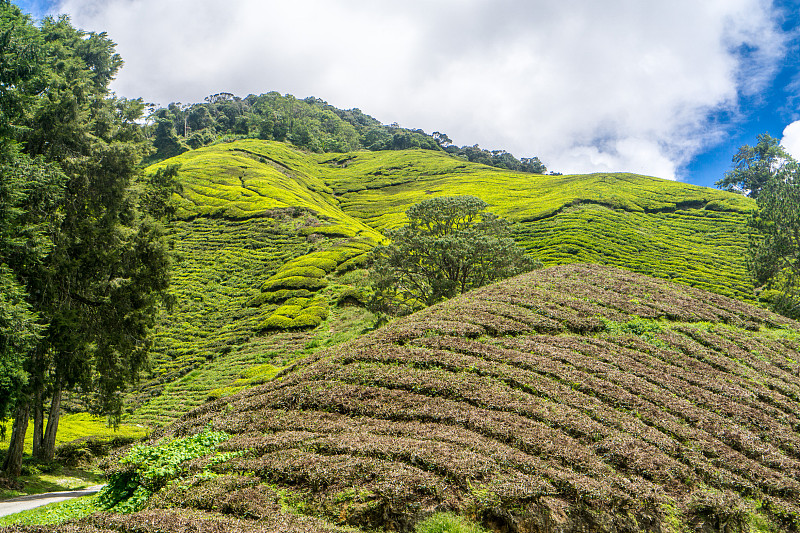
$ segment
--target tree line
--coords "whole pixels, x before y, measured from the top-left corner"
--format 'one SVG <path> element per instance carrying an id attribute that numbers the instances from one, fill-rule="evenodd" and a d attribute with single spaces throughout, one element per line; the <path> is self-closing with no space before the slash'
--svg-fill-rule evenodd
<path id="1" fill-rule="evenodd" d="M 518 159 L 505 150 L 485 150 L 476 145 L 457 147 L 446 134 L 435 132 L 429 135 L 422 130 L 401 128 L 398 124 L 385 125 L 358 109 L 341 110 L 316 97 L 298 99 L 291 95 L 281 95 L 277 92 L 241 97 L 226 92 L 207 96 L 204 102 L 190 104 L 172 103 L 162 108 L 151 108 L 146 130 L 156 150 L 151 160 L 160 160 L 222 140 L 241 138 L 255 138 L 288 142 L 300 148 L 314 152 L 346 152 L 364 149 L 373 151 L 388 150 L 421 149 L 443 151 L 466 160 L 508 170 L 543 174 L 547 172 L 546 166 L 536 156 Z"/>
<path id="2" fill-rule="evenodd" d="M 66 17 L 46 17 L 39 26 L 7 0 L 0 0 L 0 419 L 5 433 L 7 419 L 13 419 L 10 445 L 2 467 L 8 476 L 19 476 L 24 440 L 32 417 L 34 455 L 41 460 L 52 460 L 62 399 L 66 391 L 75 391 L 92 413 L 107 415 L 118 421 L 122 409 L 121 393 L 146 363 L 149 335 L 159 307 L 168 302 L 169 252 L 159 219 L 169 212 L 172 173 L 155 179 L 141 174 L 140 161 L 152 149 L 138 121 L 145 110 L 143 101 L 115 97 L 107 87 L 123 63 L 108 35 L 77 30 Z"/>

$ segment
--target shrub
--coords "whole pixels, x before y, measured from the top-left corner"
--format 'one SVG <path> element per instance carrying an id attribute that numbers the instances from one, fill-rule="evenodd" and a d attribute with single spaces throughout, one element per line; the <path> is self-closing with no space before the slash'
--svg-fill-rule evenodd
<path id="1" fill-rule="evenodd" d="M 455 515 L 451 513 L 444 512 L 432 515 L 431 517 L 417 524 L 415 528 L 416 533 L 484 533 L 485 531 L 481 526 L 461 516 Z"/>
<path id="2" fill-rule="evenodd" d="M 266 281 L 262 287 L 262 291 L 271 291 L 283 289 L 305 289 L 313 291 L 320 289 L 328 285 L 324 279 L 302 276 L 289 276 L 284 278 L 273 278 Z"/>
<path id="3" fill-rule="evenodd" d="M 119 460 L 119 469 L 110 473 L 107 486 L 100 492 L 99 501 L 105 508 L 120 513 L 134 512 L 142 509 L 148 498 L 163 487 L 170 481 L 177 478 L 183 462 L 211 454 L 220 443 L 228 439 L 229 435 L 223 432 L 214 432 L 206 429 L 195 435 L 166 441 L 156 445 L 136 445 Z"/>
<path id="4" fill-rule="evenodd" d="M 692 520 L 698 529 L 705 531 L 714 531 L 722 533 L 741 533 L 749 531 L 749 523 L 752 510 L 738 495 L 730 491 L 706 490 L 698 490 L 691 494 L 689 502 L 689 508 L 692 515 Z"/>
<path id="5" fill-rule="evenodd" d="M 312 328 L 317 326 L 328 317 L 328 306 L 326 300 L 321 298 L 292 298 L 287 301 L 260 324 L 259 328 L 263 330 L 276 329 L 291 329 Z"/>
<path id="6" fill-rule="evenodd" d="M 68 466 L 75 466 L 82 463 L 87 463 L 95 458 L 108 455 L 112 449 L 119 448 L 137 442 L 138 438 L 130 436 L 120 436 L 118 437 L 88 437 L 75 440 L 64 444 L 57 447 L 55 451 L 55 458 L 58 463 Z"/>

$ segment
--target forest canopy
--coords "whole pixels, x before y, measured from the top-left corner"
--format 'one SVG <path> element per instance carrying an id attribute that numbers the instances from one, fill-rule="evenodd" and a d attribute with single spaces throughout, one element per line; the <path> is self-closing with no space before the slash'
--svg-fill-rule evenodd
<path id="1" fill-rule="evenodd" d="M 241 138 L 255 138 L 288 142 L 300 148 L 314 152 L 347 152 L 365 149 L 370 151 L 416 149 L 444 151 L 466 160 L 509 170 L 545 174 L 548 168 L 536 157 L 525 157 L 518 159 L 505 150 L 485 150 L 476 145 L 457 148 L 446 134 L 438 132 L 428 134 L 420 129 L 405 129 L 396 124 L 385 125 L 358 109 L 341 110 L 314 96 L 300 99 L 273 91 L 265 94 L 251 95 L 241 98 L 230 93 L 219 93 L 206 97 L 204 102 L 191 104 L 172 103 L 164 108 L 152 108 L 146 128 L 156 150 L 152 160 L 160 160 L 216 142 Z"/>

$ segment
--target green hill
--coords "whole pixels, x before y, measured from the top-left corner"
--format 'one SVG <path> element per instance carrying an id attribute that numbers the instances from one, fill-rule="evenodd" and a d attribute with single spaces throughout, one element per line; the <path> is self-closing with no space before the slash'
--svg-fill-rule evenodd
<path id="1" fill-rule="evenodd" d="M 610 267 L 584 264 L 553 267 L 487 286 L 394 322 L 374 332 L 296 363 L 263 385 L 199 407 L 159 434 L 153 444 L 165 446 L 170 439 L 222 430 L 218 451 L 182 464 L 175 481 L 167 484 L 150 499 L 147 509 L 129 516 L 96 515 L 73 527 L 75 532 L 236 531 L 338 531 L 349 527 L 406 531 L 435 511 L 447 510 L 470 516 L 497 531 L 517 532 L 760 531 L 796 531 L 800 523 L 800 388 L 796 378 L 800 356 L 800 324 L 735 299 Z M 116 465 L 118 479 L 135 479 L 140 463 Z"/>
<path id="2" fill-rule="evenodd" d="M 366 272 L 361 268 L 370 248 L 383 238 L 380 231 L 403 222 L 406 208 L 431 195 L 474 194 L 490 204 L 491 210 L 515 222 L 515 236 L 528 251 L 547 265 L 589 262 L 619 266 L 752 302 L 753 292 L 745 273 L 746 217 L 755 204 L 747 198 L 716 190 L 631 174 L 547 175 L 516 173 L 464 161 L 444 153 L 426 150 L 309 154 L 277 142 L 243 140 L 196 149 L 148 168 L 148 173 L 169 164 L 179 164 L 183 190 L 178 200 L 178 220 L 169 228 L 178 256 L 173 273 L 173 290 L 178 300 L 175 309 L 162 320 L 155 340 L 153 371 L 130 398 L 134 421 L 163 424 L 209 399 L 265 380 L 277 369 L 322 347 L 342 341 L 370 328 L 371 315 L 356 305 Z M 248 369 L 261 364 L 263 375 Z"/>

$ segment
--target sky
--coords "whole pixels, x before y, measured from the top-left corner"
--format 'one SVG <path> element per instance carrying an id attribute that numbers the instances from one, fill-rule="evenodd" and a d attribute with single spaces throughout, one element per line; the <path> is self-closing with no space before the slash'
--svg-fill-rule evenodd
<path id="1" fill-rule="evenodd" d="M 553 171 L 568 173 L 628 171 L 712 187 L 725 174 L 739 146 L 755 143 L 762 132 L 780 139 L 789 152 L 800 159 L 800 0 L 404 0 L 226 0 L 11 0 L 36 19 L 51 14 L 68 14 L 77 28 L 108 33 L 126 63 L 111 87 L 118 95 L 161 104 L 201 102 L 206 95 L 227 91 L 240 96 L 276 91 L 301 98 L 316 96 L 339 108 L 358 108 L 384 123 L 447 133 L 455 144 L 507 150 L 519 158 L 537 156 Z"/>

